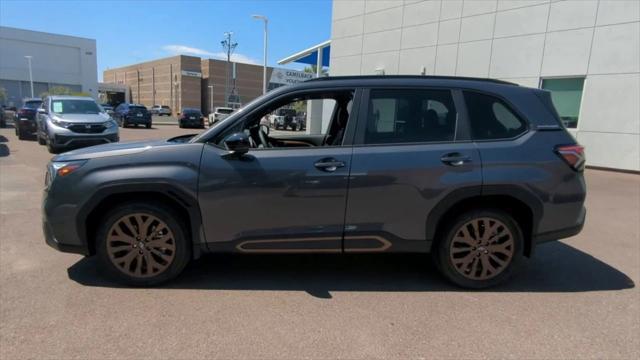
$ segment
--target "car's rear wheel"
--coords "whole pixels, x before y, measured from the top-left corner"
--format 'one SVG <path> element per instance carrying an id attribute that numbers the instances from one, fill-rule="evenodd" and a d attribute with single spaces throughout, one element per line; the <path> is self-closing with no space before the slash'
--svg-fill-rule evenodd
<path id="1" fill-rule="evenodd" d="M 184 268 L 191 258 L 191 253 L 186 236 L 186 229 L 172 209 L 160 204 L 136 203 L 121 204 L 106 215 L 98 232 L 96 242 L 97 254 L 104 269 L 112 276 L 128 284 L 138 286 L 149 286 L 158 284 L 176 277 Z"/>
<path id="2" fill-rule="evenodd" d="M 46 141 L 38 132 L 37 136 L 38 144 L 41 145 L 45 145 L 46 143 Z"/>
<path id="3" fill-rule="evenodd" d="M 153 126 L 152 125 L 151 123 L 147 123 L 146 126 L 147 129 L 149 129 Z"/>
<path id="4" fill-rule="evenodd" d="M 523 236 L 519 224 L 505 211 L 489 209 L 468 212 L 461 215 L 446 228 L 439 240 L 434 254 L 437 266 L 447 279 L 459 286 L 467 288 L 484 288 L 494 286 L 505 281 L 511 276 L 522 260 L 523 252 Z"/>

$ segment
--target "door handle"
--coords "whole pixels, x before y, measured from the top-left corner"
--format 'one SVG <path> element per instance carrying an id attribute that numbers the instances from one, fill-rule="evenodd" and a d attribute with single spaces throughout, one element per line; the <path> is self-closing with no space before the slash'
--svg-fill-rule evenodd
<path id="1" fill-rule="evenodd" d="M 452 166 L 460 166 L 467 162 L 471 162 L 471 158 L 469 156 L 458 153 L 449 153 L 442 156 L 441 160 L 444 164 Z"/>
<path id="2" fill-rule="evenodd" d="M 335 159 L 329 158 L 331 159 L 323 159 L 318 161 L 314 163 L 314 165 L 317 169 L 328 172 L 333 172 L 337 170 L 337 168 L 344 167 L 345 163 L 341 161 L 339 161 Z"/>

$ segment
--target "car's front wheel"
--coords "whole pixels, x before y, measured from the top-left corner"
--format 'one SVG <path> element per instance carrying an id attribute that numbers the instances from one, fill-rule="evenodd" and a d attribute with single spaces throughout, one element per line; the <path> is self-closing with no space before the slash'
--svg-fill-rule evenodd
<path id="1" fill-rule="evenodd" d="M 128 284 L 138 286 L 149 286 L 158 284 L 176 277 L 184 268 L 191 258 L 191 253 L 186 236 L 185 225 L 180 222 L 178 217 L 172 209 L 161 204 L 150 204 L 139 202 L 133 202 L 118 206 L 110 211 L 104 218 L 102 224 L 97 234 L 96 244 L 97 254 L 104 269 L 112 276 Z"/>
<path id="2" fill-rule="evenodd" d="M 505 281 L 511 276 L 522 260 L 523 254 L 523 237 L 521 228 L 512 216 L 501 210 L 493 209 L 469 211 L 462 214 L 455 220 L 449 224 L 438 240 L 437 247 L 434 251 L 436 264 L 445 277 L 457 285 L 466 288 L 484 288 L 494 286 Z"/>

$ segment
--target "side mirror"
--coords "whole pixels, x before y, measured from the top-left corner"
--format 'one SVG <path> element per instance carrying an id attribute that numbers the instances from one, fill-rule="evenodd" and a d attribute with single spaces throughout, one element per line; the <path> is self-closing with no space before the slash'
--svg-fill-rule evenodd
<path id="1" fill-rule="evenodd" d="M 249 137 L 246 133 L 242 132 L 237 132 L 239 133 L 234 133 L 225 138 L 224 143 L 226 149 L 232 154 L 241 155 L 246 154 L 249 150 L 251 146 L 250 142 Z"/>
<path id="2" fill-rule="evenodd" d="M 37 113 L 42 114 L 46 114 L 49 113 L 45 110 L 47 109 L 42 108 L 38 108 L 37 111 Z"/>

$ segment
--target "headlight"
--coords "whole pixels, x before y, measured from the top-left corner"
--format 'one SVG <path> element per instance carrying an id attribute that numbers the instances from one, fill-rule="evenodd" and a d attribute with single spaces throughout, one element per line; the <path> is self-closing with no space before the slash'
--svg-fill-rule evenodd
<path id="1" fill-rule="evenodd" d="M 55 118 L 51 118 L 52 123 L 60 127 L 66 128 L 72 124 L 72 123 L 60 120 Z"/>
<path id="2" fill-rule="evenodd" d="M 110 120 L 108 121 L 103 123 L 103 126 L 106 128 L 111 128 L 118 125 L 116 123 L 114 120 Z"/>
<path id="3" fill-rule="evenodd" d="M 52 183 L 55 178 L 59 176 L 62 177 L 69 175 L 77 170 L 86 163 L 87 160 L 77 160 L 73 161 L 51 162 L 48 167 L 47 176 L 45 180 L 47 187 Z"/>

